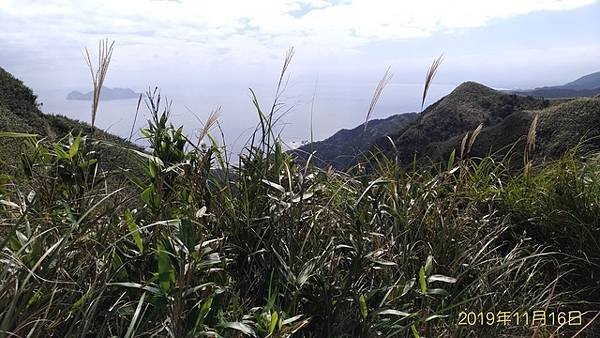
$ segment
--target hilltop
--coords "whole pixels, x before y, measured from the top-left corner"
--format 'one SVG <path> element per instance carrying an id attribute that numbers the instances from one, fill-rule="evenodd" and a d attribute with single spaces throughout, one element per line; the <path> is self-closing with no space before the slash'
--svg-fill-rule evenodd
<path id="1" fill-rule="evenodd" d="M 71 119 L 64 116 L 44 114 L 39 108 L 36 94 L 21 81 L 0 67 L 0 131 L 6 131 L 36 134 L 55 140 L 60 138 L 71 132 L 75 135 L 80 133 L 89 135 L 93 132 L 90 125 L 84 122 Z M 93 134 L 94 139 L 105 141 L 105 145 L 98 145 L 101 149 L 101 155 L 111 159 L 102 163 L 110 164 L 112 168 L 123 167 L 131 167 L 131 160 L 129 156 L 124 156 L 122 146 L 139 149 L 139 147 L 119 137 L 96 129 Z M 20 162 L 20 158 L 14 155 L 19 153 L 23 142 L 8 138 L 0 138 L 0 171 L 6 173 L 13 173 Z M 106 143 L 114 145 L 109 147 Z"/>
<path id="2" fill-rule="evenodd" d="M 482 123 L 484 127 L 496 125 L 512 114 L 518 113 L 526 110 L 539 110 L 549 106 L 550 102 L 546 100 L 532 97 L 524 97 L 513 94 L 507 94 L 474 82 L 465 82 L 457 87 L 449 94 L 425 109 L 413 125 L 390 136 L 394 143 L 393 147 L 387 138 L 378 139 L 374 144 L 374 148 L 381 149 L 388 154 L 395 154 L 403 164 L 410 163 L 414 157 L 421 158 L 431 156 L 436 150 L 436 143 L 443 142 L 458 136 L 462 137 L 466 132 L 474 130 Z M 503 143 L 513 137 L 510 135 L 502 135 L 499 142 Z"/>

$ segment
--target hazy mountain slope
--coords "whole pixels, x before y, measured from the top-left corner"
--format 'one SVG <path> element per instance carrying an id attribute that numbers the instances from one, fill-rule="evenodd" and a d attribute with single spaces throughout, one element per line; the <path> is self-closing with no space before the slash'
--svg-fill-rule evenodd
<path id="1" fill-rule="evenodd" d="M 600 94 L 600 72 L 596 72 L 584 76 L 576 80 L 563 85 L 541 87 L 530 90 L 515 91 L 516 93 L 538 97 L 555 98 L 589 97 Z"/>
<path id="2" fill-rule="evenodd" d="M 579 90 L 586 89 L 595 89 L 600 88 L 600 72 L 596 72 L 584 76 L 574 81 L 568 83 L 560 87 L 567 89 L 575 89 Z"/>
<path id="3" fill-rule="evenodd" d="M 369 150 L 372 144 L 378 139 L 390 134 L 395 133 L 406 128 L 415 121 L 418 115 L 417 113 L 405 113 L 391 116 L 385 119 L 375 119 L 368 122 L 366 130 L 364 123 L 351 130 L 345 129 L 341 130 L 325 140 L 305 145 L 293 151 L 299 157 L 306 160 L 309 154 L 315 151 L 314 159 L 314 163 L 320 166 L 331 165 L 338 169 L 342 169 L 346 168 L 350 165 L 365 152 Z"/>
<path id="4" fill-rule="evenodd" d="M 480 124 L 487 126 L 496 125 L 512 114 L 526 110 L 535 110 L 542 109 L 551 105 L 547 100 L 504 93 L 474 82 L 466 82 L 459 86 L 449 94 L 427 108 L 420 116 L 415 124 L 404 130 L 392 135 L 395 147 L 392 147 L 387 139 L 380 139 L 375 142 L 374 147 L 381 149 L 388 155 L 397 155 L 400 161 L 405 164 L 410 163 L 415 155 L 419 158 L 430 156 L 436 153 L 436 143 L 444 142 L 454 137 L 461 137 L 468 131 L 473 130 Z"/>
<path id="5" fill-rule="evenodd" d="M 62 137 L 71 131 L 75 134 L 80 133 L 89 135 L 92 127 L 86 123 L 67 118 L 63 116 L 47 115 L 40 111 L 36 102 L 37 98 L 33 91 L 9 73 L 0 67 L 0 131 L 31 133 L 55 139 Z M 132 167 L 132 159 L 121 146 L 139 148 L 138 147 L 116 136 L 97 130 L 95 131 L 94 138 L 116 146 L 100 145 L 98 149 L 106 160 L 100 162 L 111 166 L 106 170 L 123 166 Z M 0 173 L 14 173 L 20 161 L 20 155 L 23 145 L 21 140 L 9 138 L 0 138 Z"/>
<path id="6" fill-rule="evenodd" d="M 588 97 L 594 96 L 600 93 L 600 88 L 592 89 L 571 89 L 559 87 L 560 88 L 549 87 L 545 87 L 527 91 L 521 92 L 517 92 L 518 94 L 538 97 L 551 98 L 565 98 Z"/>

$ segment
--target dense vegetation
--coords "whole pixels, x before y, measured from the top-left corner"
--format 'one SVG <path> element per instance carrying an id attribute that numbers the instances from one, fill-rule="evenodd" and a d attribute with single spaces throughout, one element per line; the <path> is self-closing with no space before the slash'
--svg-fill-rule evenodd
<path id="1" fill-rule="evenodd" d="M 475 157 L 466 149 L 478 140 L 473 137 L 439 166 L 406 169 L 392 158 L 378 157 L 367 172 L 361 165 L 345 171 L 323 170 L 311 165 L 312 158 L 300 163 L 282 149 L 272 126 L 274 110 L 264 111 L 255 99 L 260 125 L 237 163 L 229 163 L 224 149 L 208 134 L 208 146 L 187 138 L 182 128 L 169 124 L 169 110 L 162 108 L 156 95 L 146 97 L 152 118 L 142 132 L 150 145 L 149 154 L 120 144 L 133 168 L 122 166 L 104 170 L 102 153 L 94 149 L 98 134 L 68 133 L 65 137 L 44 138 L 4 132 L 1 137 L 24 146 L 18 180 L 6 176 L 0 188 L 0 337 L 70 337 L 199 336 L 350 337 L 518 336 L 547 337 L 559 335 L 596 337 L 600 329 L 594 320 L 600 299 L 600 163 L 597 156 L 573 149 L 559 159 L 533 164 L 535 134 L 530 129 L 528 144 L 519 155 L 527 165 L 517 170 L 493 156 Z M 557 313 L 578 310 L 584 312 L 582 325 L 493 324 L 458 325 L 460 311 L 530 313 L 541 310 Z M 127 179 L 126 190 L 104 184 L 113 177 Z"/>

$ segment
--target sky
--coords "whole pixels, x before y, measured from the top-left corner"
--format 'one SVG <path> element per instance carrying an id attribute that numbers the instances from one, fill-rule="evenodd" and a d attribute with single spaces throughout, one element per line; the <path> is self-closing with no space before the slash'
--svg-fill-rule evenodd
<path id="1" fill-rule="evenodd" d="M 450 88 L 464 81 L 474 80 L 496 88 L 527 88 L 564 83 L 600 69 L 600 2 L 595 0 L 426 0 L 414 1 L 392 0 L 286 0 L 278 1 L 108 0 L 102 1 L 40 0 L 0 0 L 0 65 L 20 78 L 37 92 L 89 90 L 91 81 L 81 53 L 84 46 L 94 50 L 99 39 L 108 38 L 115 41 L 115 50 L 106 81 L 106 86 L 129 87 L 137 90 L 157 86 L 169 91 L 175 101 L 179 95 L 190 97 L 200 92 L 221 92 L 215 96 L 224 101 L 230 100 L 226 93 L 238 94 L 250 87 L 260 88 L 267 99 L 276 81 L 286 51 L 291 45 L 296 49 L 290 70 L 291 85 L 295 85 L 304 105 L 296 119 L 306 120 L 306 105 L 316 90 L 324 101 L 329 100 L 326 110 L 337 103 L 344 108 L 348 97 L 329 93 L 351 93 L 360 97 L 364 107 L 327 120 L 320 136 L 357 123 L 366 110 L 375 85 L 389 65 L 393 74 L 392 84 L 422 86 L 425 71 L 434 58 L 443 53 L 445 58 L 434 83 Z M 388 110 L 378 113 L 380 117 L 420 106 L 416 89 L 409 93 L 395 96 L 411 103 L 384 106 Z M 445 93 L 441 88 L 432 99 Z M 396 94 L 384 92 L 383 97 Z"/>

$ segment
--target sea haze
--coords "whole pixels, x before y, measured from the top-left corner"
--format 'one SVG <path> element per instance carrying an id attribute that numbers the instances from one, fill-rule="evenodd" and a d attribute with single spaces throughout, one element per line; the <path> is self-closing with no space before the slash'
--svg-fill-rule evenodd
<path id="1" fill-rule="evenodd" d="M 311 109 L 314 94 L 313 134 L 315 140 L 321 140 L 330 136 L 341 129 L 355 127 L 364 121 L 376 83 L 356 84 L 318 84 L 315 92 L 315 83 L 291 81 L 280 100 L 285 104 L 280 111 L 285 113 L 280 120 L 276 130 L 281 132 L 282 138 L 289 146 L 294 147 L 304 140 L 310 140 L 310 131 Z M 198 119 L 205 120 L 211 111 L 220 106 L 222 112 L 219 120 L 226 138 L 226 143 L 233 152 L 240 152 L 259 121 L 252 100 L 250 89 L 240 85 L 201 85 L 192 88 L 174 86 L 160 89 L 163 103 L 167 99 L 172 102 L 172 122 L 176 125 L 184 125 L 184 129 L 189 136 L 194 135 L 201 125 Z M 416 111 L 420 109 L 423 84 L 408 84 L 390 83 L 386 88 L 371 118 L 384 118 L 394 114 Z M 136 111 L 137 99 L 100 101 L 96 124 L 99 128 L 125 138 L 129 138 Z M 90 121 L 91 102 L 66 100 L 67 91 L 43 91 L 36 91 L 43 111 L 50 114 L 59 114 L 86 122 Z M 264 111 L 270 110 L 275 90 L 274 85 L 260 85 L 253 88 Z M 430 89 L 427 103 L 431 103 L 450 92 L 457 84 L 433 84 Z M 140 139 L 139 129 L 145 126 L 148 115 L 147 107 L 142 103 L 132 138 L 142 145 L 146 142 Z M 132 88 L 141 92 L 143 88 Z"/>

